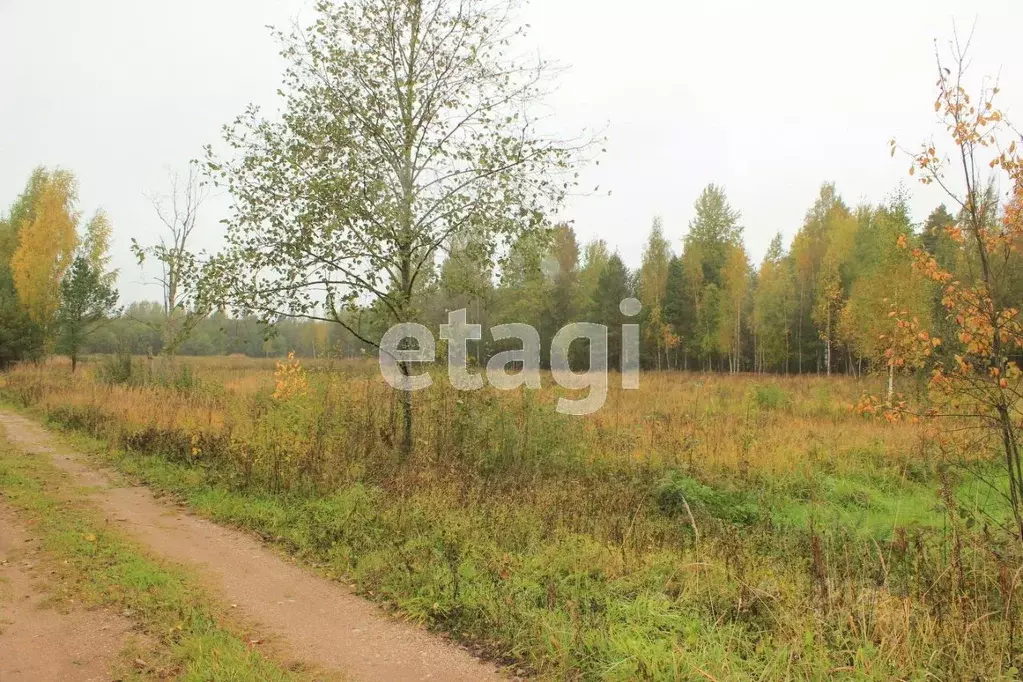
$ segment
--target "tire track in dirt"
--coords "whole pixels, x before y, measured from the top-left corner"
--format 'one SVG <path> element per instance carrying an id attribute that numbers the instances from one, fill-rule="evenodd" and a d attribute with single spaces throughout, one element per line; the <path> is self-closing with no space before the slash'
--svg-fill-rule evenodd
<path id="1" fill-rule="evenodd" d="M 344 586 L 325 579 L 287 561 L 247 534 L 216 525 L 157 500 L 146 487 L 117 487 L 107 475 L 90 467 L 84 457 L 61 444 L 38 424 L 12 412 L 0 411 L 0 422 L 10 442 L 26 452 L 49 455 L 55 465 L 69 474 L 80 485 L 95 488 L 92 495 L 103 511 L 123 529 L 160 556 L 194 567 L 200 578 L 262 630 L 271 634 L 298 661 L 340 672 L 356 680 L 400 682 L 418 680 L 484 681 L 506 679 L 494 665 L 480 661 L 463 649 L 413 625 L 390 619 L 375 605 L 350 592 Z"/>

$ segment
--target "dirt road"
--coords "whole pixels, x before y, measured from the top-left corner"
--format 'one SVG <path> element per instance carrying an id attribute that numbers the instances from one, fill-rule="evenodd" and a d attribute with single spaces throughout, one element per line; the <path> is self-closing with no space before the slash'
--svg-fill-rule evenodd
<path id="1" fill-rule="evenodd" d="M 65 613 L 44 605 L 48 594 L 38 586 L 40 576 L 36 575 L 38 550 L 9 511 L 0 508 L 0 682 L 33 682 L 45 680 L 73 680 L 86 682 L 111 680 L 110 667 L 122 648 L 124 640 L 132 625 L 128 620 L 107 611 L 75 609 Z"/>
<path id="2" fill-rule="evenodd" d="M 425 680 L 478 681 L 506 679 L 494 666 L 480 661 L 464 650 L 417 627 L 390 619 L 375 605 L 351 593 L 344 586 L 322 578 L 283 559 L 249 535 L 213 524 L 158 500 L 144 487 L 117 487 L 112 476 L 91 467 L 83 456 L 68 449 L 35 422 L 10 412 L 0 411 L 0 422 L 9 441 L 26 452 L 46 454 L 81 485 L 96 488 L 92 496 L 110 520 L 162 557 L 193 567 L 206 584 L 225 601 L 241 610 L 241 615 L 282 644 L 292 658 L 322 669 L 338 671 L 354 680 L 381 681 Z"/>

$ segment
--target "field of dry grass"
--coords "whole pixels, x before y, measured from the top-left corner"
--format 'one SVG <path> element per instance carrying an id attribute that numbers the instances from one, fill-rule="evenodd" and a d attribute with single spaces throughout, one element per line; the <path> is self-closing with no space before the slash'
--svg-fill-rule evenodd
<path id="1" fill-rule="evenodd" d="M 61 363 L 20 367 L 2 378 L 6 398 L 44 414 L 54 423 L 104 441 L 111 461 L 154 486 L 176 493 L 213 518 L 257 531 L 303 559 L 359 585 L 367 594 L 542 677 L 568 679 L 893 679 L 1011 678 L 1019 658 L 1016 631 L 1020 562 L 1016 552 L 985 539 L 982 520 L 999 514 L 995 496 L 935 452 L 926 425 L 860 415 L 851 407 L 881 383 L 848 378 L 643 374 L 639 391 L 619 391 L 613 377 L 607 406 L 588 418 L 558 415 L 553 406 L 560 389 L 457 393 L 440 381 L 415 397 L 416 442 L 410 459 L 401 457 L 397 398 L 369 361 L 301 363 L 228 358 L 181 359 L 172 364 L 98 358 L 73 376 Z"/>
<path id="2" fill-rule="evenodd" d="M 882 387 L 847 377 L 732 376 L 720 374 L 649 373 L 643 376 L 640 391 L 622 391 L 613 377 L 607 405 L 593 415 L 564 420 L 591 457 L 622 459 L 649 465 L 685 465 L 708 473 L 754 471 L 768 473 L 787 472 L 827 453 L 838 467 L 846 459 L 836 455 L 844 451 L 876 450 L 888 459 L 905 459 L 920 451 L 921 430 L 907 423 L 892 425 L 882 420 L 865 419 L 851 409 L 866 391 Z M 120 424 L 218 435 L 231 423 L 238 403 L 274 391 L 278 361 L 267 358 L 180 358 L 177 370 L 168 370 L 156 361 L 137 360 L 136 371 L 162 377 L 162 381 L 146 381 L 144 386 L 96 381 L 101 370 L 96 364 L 74 377 L 55 370 L 63 365 L 58 359 L 43 368 L 26 365 L 12 375 L 14 384 L 30 376 L 33 387 L 46 387 L 40 396 L 45 406 L 73 405 L 85 408 L 99 405 Z M 516 417 L 519 424 L 527 427 L 531 412 L 553 420 L 555 398 L 565 392 L 544 376 L 545 390 L 526 395 L 521 391 L 453 394 L 440 378 L 428 392 L 416 394 L 420 455 L 435 451 L 466 402 L 493 406 Z M 368 414 L 369 420 L 391 419 L 396 408 L 394 395 L 380 379 L 375 361 L 338 362 L 305 360 L 299 363 L 312 391 L 327 400 Z M 181 391 L 179 383 L 194 383 L 201 389 Z"/>

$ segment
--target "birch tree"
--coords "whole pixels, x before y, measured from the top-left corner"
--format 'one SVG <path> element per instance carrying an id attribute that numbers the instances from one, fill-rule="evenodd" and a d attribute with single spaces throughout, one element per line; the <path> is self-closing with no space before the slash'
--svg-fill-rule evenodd
<path id="1" fill-rule="evenodd" d="M 954 355 L 936 362 L 930 385 L 934 407 L 931 413 L 949 426 L 941 435 L 946 445 L 962 447 L 964 455 L 989 448 L 999 454 L 1008 485 L 997 491 L 1004 496 L 1012 516 L 1005 529 L 1023 542 L 1023 462 L 1020 433 L 1023 428 L 1023 372 L 1017 362 L 1023 345 L 1023 319 L 1012 282 L 1023 240 L 1023 159 L 1019 153 L 1019 131 L 1008 124 L 996 103 L 999 87 L 987 81 L 972 94 L 967 88 L 968 45 L 955 40 L 952 44 L 951 69 L 938 56 L 935 109 L 945 129 L 944 143 L 931 139 L 912 152 L 910 172 L 925 184 L 940 187 L 959 212 L 944 233 L 961 250 L 969 265 L 961 273 L 952 272 L 924 248 L 914 247 L 904 235 L 898 239 L 901 247 L 911 250 L 915 269 L 941 287 L 941 300 L 953 333 Z M 944 342 L 911 320 L 898 319 L 903 338 L 916 342 L 902 352 L 908 355 L 926 355 Z M 958 441 L 965 430 L 974 431 L 969 442 Z M 1005 193 L 1001 198 L 988 187 L 1000 186 Z M 892 155 L 899 148 L 892 141 Z"/>
<path id="2" fill-rule="evenodd" d="M 760 369 L 764 372 L 769 366 L 782 369 L 787 373 L 789 369 L 791 327 L 795 296 L 791 267 L 782 246 L 782 237 L 779 232 L 772 240 L 759 269 L 753 307 L 753 325 L 756 330 L 758 340 Z"/>
<path id="3" fill-rule="evenodd" d="M 655 218 L 642 257 L 642 262 L 639 272 L 638 296 L 643 305 L 646 341 L 652 345 L 655 351 L 655 367 L 661 370 L 661 359 L 663 351 L 667 363 L 666 333 L 667 329 L 663 319 L 664 298 L 666 291 L 669 267 L 672 256 L 670 245 L 663 233 L 663 224 L 661 218 Z"/>
<path id="4" fill-rule="evenodd" d="M 399 324 L 417 319 L 412 293 L 423 274 L 433 270 L 435 257 L 461 234 L 472 233 L 489 248 L 479 257 L 488 261 L 523 232 L 546 231 L 574 181 L 574 171 L 588 146 L 585 141 L 559 139 L 542 133 L 536 116 L 552 74 L 550 62 L 512 56 L 522 47 L 525 30 L 514 21 L 515 3 L 480 0 L 320 0 L 312 26 L 276 32 L 287 65 L 281 88 L 281 116 L 268 119 L 253 105 L 223 130 L 228 154 L 207 148 L 206 168 L 213 180 L 233 195 L 233 211 L 227 219 L 226 249 L 209 263 L 208 275 L 218 286 L 217 295 L 237 310 L 256 313 L 270 323 L 283 316 L 325 320 L 338 324 L 367 344 L 378 346 L 347 323 L 344 309 L 370 300 Z M 412 395 L 402 391 L 403 451 L 407 457 L 413 445 Z M 402 374 L 410 376 L 410 365 L 398 363 Z"/>
<path id="5" fill-rule="evenodd" d="M 52 340 L 56 314 L 60 305 L 60 287 L 63 276 L 71 265 L 78 243 L 77 232 L 80 216 L 77 206 L 77 182 L 73 174 L 65 170 L 57 169 L 48 173 L 39 192 L 31 219 L 25 220 L 18 233 L 18 246 L 12 256 L 10 266 L 18 297 L 33 322 L 39 326 L 48 347 Z"/>
<path id="6" fill-rule="evenodd" d="M 156 243 L 144 247 L 132 237 L 131 249 L 141 266 L 147 259 L 154 261 L 161 270 L 156 279 L 162 290 L 162 300 L 165 316 L 163 335 L 163 353 L 171 355 L 200 321 L 205 318 L 208 310 L 201 305 L 196 308 L 196 295 L 200 280 L 200 265 L 190 246 L 197 225 L 199 212 L 208 195 L 208 189 L 202 185 L 196 165 L 190 164 L 187 177 L 183 179 L 175 173 L 170 174 L 170 195 L 151 195 L 150 200 L 163 229 Z"/>
<path id="7" fill-rule="evenodd" d="M 742 350 L 743 313 L 750 291 L 750 270 L 748 257 L 741 243 L 728 246 L 726 259 L 721 274 L 722 284 L 720 300 L 721 310 L 718 332 L 718 342 L 720 350 L 728 355 L 730 373 L 737 373 L 741 371 Z"/>

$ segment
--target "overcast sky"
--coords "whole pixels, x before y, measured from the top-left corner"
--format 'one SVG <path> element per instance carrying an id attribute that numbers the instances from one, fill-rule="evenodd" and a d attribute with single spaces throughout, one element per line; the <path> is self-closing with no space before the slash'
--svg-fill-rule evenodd
<path id="1" fill-rule="evenodd" d="M 975 24 L 973 75 L 1000 75 L 1008 115 L 1023 108 L 1023 53 L 1017 45 L 1023 7 L 1021 0 L 862 0 L 850 3 L 808 1 L 536 0 L 522 13 L 538 52 L 569 67 L 551 101 L 557 126 L 569 134 L 584 128 L 607 128 L 608 153 L 584 175 L 586 187 L 601 186 L 601 193 L 573 198 L 562 217 L 573 220 L 581 241 L 601 235 L 635 267 L 653 216 L 660 216 L 677 253 L 700 188 L 712 181 L 724 186 L 733 206 L 741 210 L 751 257 L 758 262 L 775 232 L 793 236 L 822 181 L 834 181 L 847 203 L 877 202 L 908 177 L 906 159 L 890 159 L 887 141 L 894 136 L 911 147 L 934 131 L 934 40 L 948 41 L 954 24 L 965 34 Z M 0 211 L 5 211 L 37 164 L 73 169 L 81 183 L 81 206 L 87 213 L 102 205 L 115 225 L 114 257 L 125 299 L 158 298 L 160 293 L 127 252 L 130 236 L 149 241 L 159 225 L 144 193 L 167 191 L 167 168 L 183 172 L 205 143 L 217 143 L 220 128 L 252 101 L 273 108 L 282 65 L 266 26 L 311 17 L 308 0 L 179 0 L 159 3 L 136 0 L 0 0 Z M 210 202 L 202 218 L 201 247 L 216 248 L 225 198 Z M 934 191 L 910 184 L 918 221 L 941 199 Z"/>

